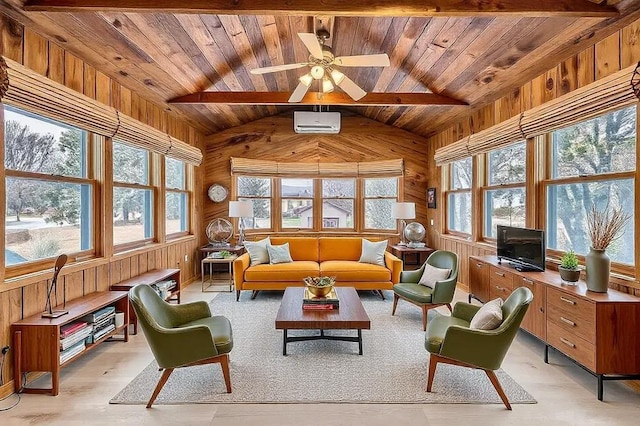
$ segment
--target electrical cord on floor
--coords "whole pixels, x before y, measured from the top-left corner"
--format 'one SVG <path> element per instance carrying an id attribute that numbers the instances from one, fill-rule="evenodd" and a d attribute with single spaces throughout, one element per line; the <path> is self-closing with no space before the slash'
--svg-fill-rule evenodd
<path id="1" fill-rule="evenodd" d="M 17 406 L 21 399 L 20 393 L 14 393 L 16 394 L 11 394 L 1 399 L 0 398 L 0 403 L 8 399 L 14 395 L 17 397 L 16 401 L 11 406 L 7 407 L 0 407 L 0 412 L 9 410 Z M 6 352 L 3 352 L 1 361 L 0 362 L 0 386 L 4 384 L 4 369 L 6 354 Z M 23 390 L 21 388 L 20 392 Z"/>

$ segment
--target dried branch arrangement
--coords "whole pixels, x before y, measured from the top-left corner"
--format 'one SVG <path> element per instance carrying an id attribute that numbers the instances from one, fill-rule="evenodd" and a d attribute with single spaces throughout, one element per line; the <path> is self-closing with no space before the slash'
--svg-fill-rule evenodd
<path id="1" fill-rule="evenodd" d="M 592 248 L 600 250 L 604 250 L 614 241 L 621 236 L 624 227 L 630 219 L 632 215 L 625 213 L 620 209 L 614 209 L 610 216 L 608 207 L 603 211 L 598 211 L 594 204 L 587 216 L 587 222 L 589 234 L 592 244 Z"/>

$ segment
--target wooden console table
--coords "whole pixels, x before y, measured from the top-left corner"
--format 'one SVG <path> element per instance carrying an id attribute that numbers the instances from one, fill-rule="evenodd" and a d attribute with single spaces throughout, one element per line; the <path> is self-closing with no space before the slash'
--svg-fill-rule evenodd
<path id="1" fill-rule="evenodd" d="M 416 248 L 400 245 L 391 245 L 388 250 L 394 255 L 402 260 L 403 264 L 403 270 L 405 265 L 409 267 L 405 269 L 418 269 L 435 250 L 435 249 L 428 247 L 414 247 Z M 407 257 L 412 257 L 412 262 L 407 262 Z"/>
<path id="2" fill-rule="evenodd" d="M 111 290 L 128 292 L 131 288 L 139 284 L 155 284 L 159 282 L 172 280 L 176 282 L 176 285 L 170 288 L 166 299 L 168 302 L 173 301 L 180 303 L 180 292 L 181 288 L 180 277 L 180 269 L 155 269 L 113 285 L 110 288 Z M 133 334 L 137 334 L 137 318 L 131 305 L 128 310 L 130 319 L 129 321 L 134 327 Z"/>
<path id="3" fill-rule="evenodd" d="M 114 335 L 120 333 L 124 333 L 123 341 L 128 341 L 128 293 L 121 291 L 107 291 L 92 293 L 67 303 L 64 307 L 69 313 L 56 318 L 42 318 L 40 313 L 11 324 L 14 348 L 14 376 L 15 392 L 33 393 L 59 395 L 59 383 L 60 369 L 97 346 Z M 61 335 L 60 328 L 65 325 L 97 311 L 107 306 L 115 306 L 116 310 L 125 313 L 124 325 L 109 333 L 94 343 L 86 345 L 84 350 L 63 363 L 60 362 L 60 341 Z M 52 372 L 52 387 L 47 389 L 23 387 L 22 374 L 29 371 L 38 372 Z"/>
<path id="4" fill-rule="evenodd" d="M 520 327 L 545 342 L 544 361 L 548 363 L 549 346 L 558 350 L 596 377 L 598 381 L 597 395 L 599 400 L 603 400 L 603 382 L 607 380 L 628 380 L 640 378 L 640 336 L 637 331 L 640 326 L 640 298 L 611 289 L 606 293 L 596 293 L 587 290 L 585 283 L 581 281 L 575 286 L 563 284 L 558 273 L 554 271 L 534 272 L 518 272 L 505 261 L 500 264 L 495 256 L 470 256 L 469 261 L 469 302 L 472 297 L 484 302 L 499 297 L 506 299 L 516 287 L 527 286 L 534 294 L 533 301 Z"/>

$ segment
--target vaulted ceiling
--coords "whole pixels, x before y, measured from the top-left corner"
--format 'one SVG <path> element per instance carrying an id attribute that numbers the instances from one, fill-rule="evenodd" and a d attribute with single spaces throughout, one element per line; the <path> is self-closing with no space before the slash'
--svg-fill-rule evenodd
<path id="1" fill-rule="evenodd" d="M 332 49 L 337 56 L 382 53 L 389 54 L 391 66 L 384 68 L 344 68 L 344 73 L 369 93 L 437 93 L 469 105 L 406 105 L 410 97 L 378 95 L 380 105 L 347 106 L 353 111 L 373 119 L 423 135 L 429 135 L 451 121 L 519 86 L 565 59 L 640 17 L 640 2 L 633 0 L 611 1 L 569 0 L 401 1 L 289 1 L 281 0 L 245 2 L 234 1 L 120 0 L 32 0 L 24 10 L 23 0 L 0 1 L 0 11 L 59 44 L 111 77 L 146 98 L 176 111 L 207 134 L 291 109 L 296 105 L 271 105 L 278 97 L 270 92 L 291 92 L 306 69 L 258 75 L 249 74 L 254 68 L 308 61 L 309 54 L 296 33 L 313 31 L 314 15 L 333 16 Z M 205 90 L 220 92 L 213 103 L 168 103 L 172 99 Z M 374 7 L 392 3 L 405 8 Z M 441 8 L 432 10 L 427 6 L 436 4 Z"/>

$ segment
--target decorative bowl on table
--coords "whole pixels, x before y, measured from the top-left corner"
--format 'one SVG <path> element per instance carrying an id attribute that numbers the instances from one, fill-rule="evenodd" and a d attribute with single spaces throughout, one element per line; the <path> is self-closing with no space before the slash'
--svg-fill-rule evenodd
<path id="1" fill-rule="evenodd" d="M 303 281 L 309 290 L 314 296 L 319 297 L 324 297 L 328 295 L 331 291 L 335 285 L 336 277 L 330 277 L 326 276 L 322 277 L 310 277 L 310 276 L 303 279 Z"/>

